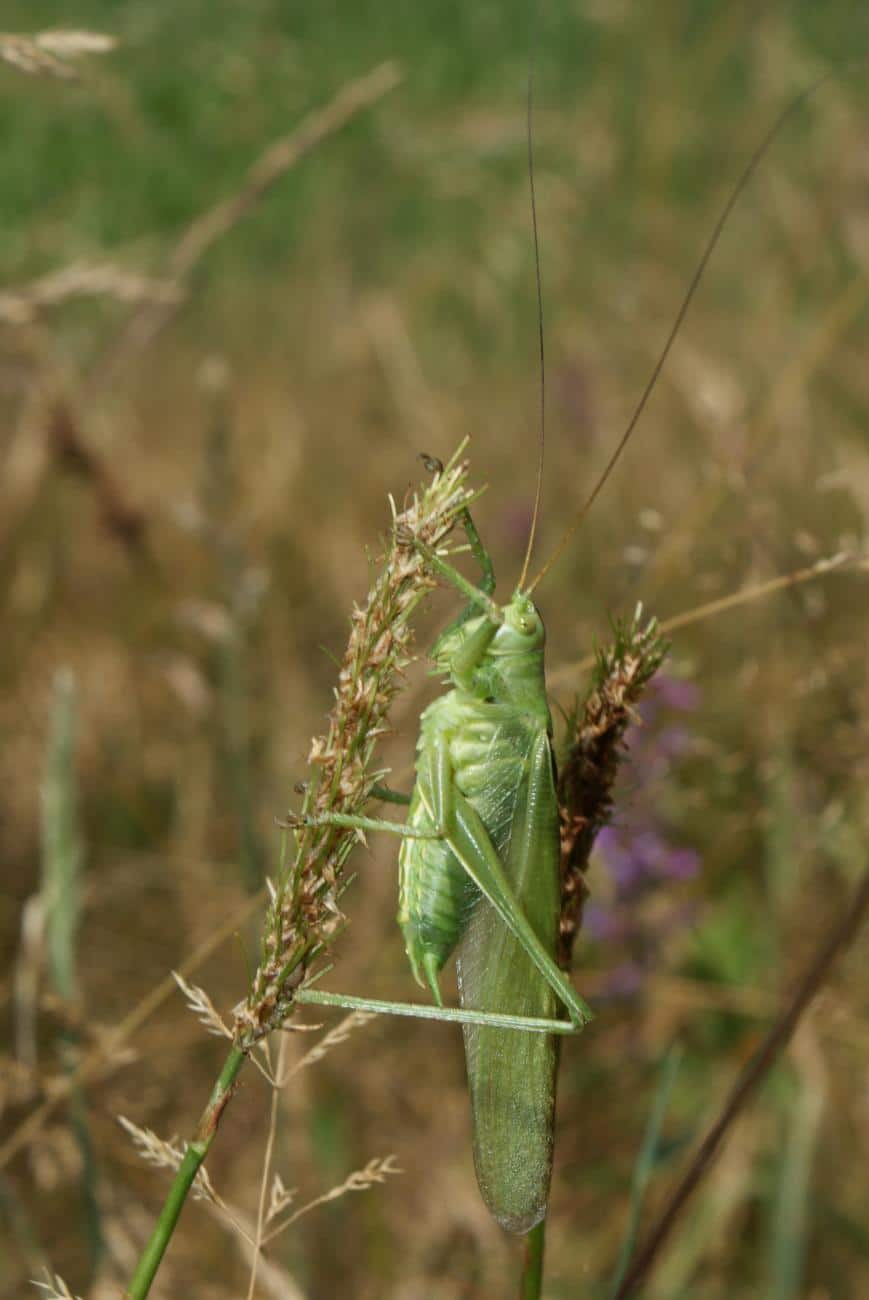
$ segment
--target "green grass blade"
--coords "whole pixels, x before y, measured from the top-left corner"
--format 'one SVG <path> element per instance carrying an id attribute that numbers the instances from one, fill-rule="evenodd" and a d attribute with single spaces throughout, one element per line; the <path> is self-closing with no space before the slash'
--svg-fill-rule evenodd
<path id="1" fill-rule="evenodd" d="M 771 1246 L 769 1292 L 770 1300 L 797 1300 L 803 1293 L 803 1280 L 807 1248 L 807 1228 L 813 1162 L 824 1103 L 823 1095 L 808 1069 L 801 1075 L 799 1091 L 792 1101 L 786 1120 L 787 1130 L 780 1162 L 774 1203 Z"/>
<path id="2" fill-rule="evenodd" d="M 646 1127 L 642 1144 L 632 1175 L 628 1225 L 609 1292 L 611 1299 L 616 1295 L 628 1268 L 636 1243 L 646 1190 L 653 1174 L 658 1157 L 662 1125 L 681 1060 L 681 1048 L 671 1047 L 664 1059 L 652 1108 Z"/>
<path id="3" fill-rule="evenodd" d="M 74 679 L 69 671 L 60 671 L 55 678 L 50 728 L 41 794 L 41 893 L 43 902 L 49 971 L 54 990 L 66 1001 L 76 997 L 75 950 L 80 908 L 80 879 L 83 853 L 78 820 L 78 800 L 75 764 L 76 701 Z"/>

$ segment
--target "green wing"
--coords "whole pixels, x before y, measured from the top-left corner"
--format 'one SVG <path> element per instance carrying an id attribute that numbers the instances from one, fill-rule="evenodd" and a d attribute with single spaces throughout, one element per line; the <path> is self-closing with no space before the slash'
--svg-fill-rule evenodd
<path id="1" fill-rule="evenodd" d="M 557 1048 L 552 1036 L 473 1027 L 464 1030 L 469 1085 L 473 1113 L 474 1155 L 479 1186 L 493 1215 L 506 1229 L 518 1233 L 528 1232 L 545 1214 L 551 1177 Z M 544 730 L 532 736 L 526 780 L 519 783 L 509 837 L 503 852 L 504 871 L 536 934 L 549 954 L 555 953 L 559 910 L 559 840 L 557 804 L 549 739 Z M 485 899 L 475 910 L 457 964 L 462 1005 L 479 1009 L 555 1019 L 560 1002 L 523 947 Z"/>

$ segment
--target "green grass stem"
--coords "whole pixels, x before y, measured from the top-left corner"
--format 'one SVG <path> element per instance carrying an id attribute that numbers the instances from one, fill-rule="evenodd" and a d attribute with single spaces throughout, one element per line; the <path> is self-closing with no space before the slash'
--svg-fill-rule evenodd
<path id="1" fill-rule="evenodd" d="M 541 1295 L 545 1246 L 546 1219 L 544 1218 L 529 1232 L 525 1238 L 519 1296 L 521 1300 L 538 1300 Z"/>
<path id="2" fill-rule="evenodd" d="M 231 1097 L 237 1076 L 247 1055 L 241 1047 L 234 1045 L 226 1059 L 198 1124 L 195 1136 L 190 1143 L 173 1181 L 150 1238 L 141 1256 L 126 1293 L 127 1300 L 144 1300 L 148 1293 L 176 1227 L 187 1196 L 211 1146 L 224 1110 Z"/>

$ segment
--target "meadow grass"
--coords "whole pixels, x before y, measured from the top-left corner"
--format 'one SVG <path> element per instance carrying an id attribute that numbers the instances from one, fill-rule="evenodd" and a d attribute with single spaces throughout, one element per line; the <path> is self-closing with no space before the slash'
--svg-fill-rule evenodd
<path id="1" fill-rule="evenodd" d="M 0 785 L 6 950 L 17 953 L 21 907 L 39 886 L 39 791 L 55 668 L 69 664 L 78 681 L 80 828 L 87 850 L 75 971 L 87 1026 L 74 1025 L 86 1061 L 111 1027 L 126 1032 L 84 1082 L 108 1250 L 103 1280 L 123 1276 L 162 1196 L 158 1173 L 140 1167 L 113 1118 L 120 1112 L 164 1136 L 188 1132 L 217 1069 L 217 1049 L 159 982 L 201 947 L 212 957 L 189 975 L 224 1013 L 243 994 L 256 940 L 231 941 L 250 888 L 328 706 L 347 615 L 368 577 L 364 551 L 384 529 L 384 495 L 416 479 L 418 451 L 445 455 L 471 430 L 475 471 L 491 484 L 478 515 L 505 591 L 519 569 L 527 524 L 536 430 L 535 323 L 522 101 L 530 25 L 525 4 L 161 6 L 83 3 L 74 23 L 118 37 L 118 50 L 83 63 L 77 81 L 34 79 L 0 64 L 0 276 L 7 291 L 74 264 L 110 264 L 155 283 L 185 226 L 237 188 L 264 148 L 385 59 L 401 65 L 403 84 L 299 165 L 197 265 L 187 302 L 164 333 L 109 374 L 104 366 L 129 307 L 105 295 L 68 301 L 0 334 L 0 580 L 5 652 L 0 670 Z M 621 791 L 616 829 L 632 836 L 644 807 L 666 846 L 697 855 L 694 875 L 625 889 L 616 854 L 594 860 L 589 877 L 601 929 L 577 941 L 577 987 L 598 1001 L 596 1024 L 563 1057 L 546 1295 L 606 1295 L 625 1233 L 631 1182 L 664 1053 L 677 1038 L 684 1053 L 656 1154 L 651 1204 L 707 1122 L 863 864 L 865 811 L 865 579 L 853 564 L 675 631 L 670 672 L 697 691 L 688 715 L 664 701 Z M 640 597 L 661 619 L 862 545 L 869 491 L 866 469 L 866 76 L 857 67 L 804 107 L 741 202 L 634 446 L 572 550 L 539 592 L 561 704 L 584 687 L 571 668 Z M 537 161 L 549 357 L 551 422 L 542 554 L 599 470 L 649 368 L 706 233 L 745 155 L 790 95 L 835 59 L 867 48 L 867 16 L 848 2 L 763 10 L 672 0 L 659 4 L 544 6 L 539 20 Z M 510 1293 L 517 1258 L 480 1206 L 471 1170 L 461 1048 L 454 1032 L 380 1021 L 357 1028 L 281 1094 L 273 1164 L 307 1203 L 392 1152 L 404 1174 L 320 1208 L 280 1241 L 277 1264 L 306 1295 L 485 1296 Z M 859 1296 L 866 1289 L 866 945 L 843 963 L 796 1043 L 740 1124 L 655 1274 L 652 1297 Z M 28 1130 L 3 1178 L 9 1242 L 1 1285 L 16 1295 L 45 1260 L 83 1294 L 93 1279 L 69 1109 Z M 342 987 L 400 999 L 412 992 L 395 926 L 394 847 L 373 845 L 353 894 L 351 933 L 340 942 Z M 190 1206 L 166 1264 L 165 1293 L 239 1294 L 250 1265 L 222 1224 Z M 242 1089 L 208 1166 L 216 1186 L 255 1216 L 270 1090 L 256 1079 Z M 4 1132 L 40 1111 L 51 1078 L 62 1092 L 69 1013 L 43 1009 L 36 1068 L 9 1061 Z M 144 546 L 127 545 L 49 419 L 59 395 L 80 417 L 80 436 L 143 523 Z M 225 374 L 224 500 L 211 495 L 214 359 Z M 414 676 L 387 759 L 406 776 L 424 684 Z M 32 31 L 71 21 L 66 8 L 14 1 L 4 7 L 3 30 Z M 453 612 L 441 596 L 430 613 L 432 629 Z M 311 1044 L 292 1038 L 288 1069 Z"/>

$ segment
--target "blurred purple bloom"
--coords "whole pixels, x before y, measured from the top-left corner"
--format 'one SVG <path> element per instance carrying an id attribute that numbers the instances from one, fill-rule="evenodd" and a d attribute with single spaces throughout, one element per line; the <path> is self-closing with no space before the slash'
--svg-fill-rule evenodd
<path id="1" fill-rule="evenodd" d="M 693 878 L 698 872 L 700 867 L 700 857 L 696 851 L 687 847 L 675 848 L 671 847 L 668 855 L 666 876 L 674 880 L 684 880 Z"/>
<path id="2" fill-rule="evenodd" d="M 596 941 L 603 942 L 614 941 L 623 937 L 625 933 L 625 926 L 624 921 L 614 909 L 592 902 L 587 902 L 583 910 L 583 928 L 588 935 Z"/>
<path id="3" fill-rule="evenodd" d="M 612 970 L 604 981 L 600 990 L 600 998 L 628 998 L 636 996 L 642 989 L 645 983 L 646 972 L 638 962 L 632 961 L 627 961 L 618 965 Z"/>
<path id="4" fill-rule="evenodd" d="M 688 879 L 695 875 L 699 867 L 699 858 L 694 850 L 670 844 L 659 831 L 651 827 L 635 830 L 628 826 L 617 827 L 609 826 L 602 830 L 597 840 L 597 847 L 620 895 L 625 896 L 648 885 L 653 885 L 664 881 Z"/>
<path id="5" fill-rule="evenodd" d="M 651 724 L 663 710 L 670 710 L 681 713 L 694 712 L 699 706 L 699 691 L 695 683 L 660 673 L 650 684 L 647 695 L 639 706 L 639 714 L 646 726 Z"/>
<path id="6" fill-rule="evenodd" d="M 692 743 L 692 738 L 690 733 L 684 725 L 674 724 L 662 728 L 656 737 L 656 744 L 657 752 L 669 761 L 682 756 L 690 747 Z"/>
<path id="7" fill-rule="evenodd" d="M 700 693 L 696 683 L 664 674 L 659 674 L 654 680 L 652 684 L 656 697 L 661 706 L 684 712 L 692 712 L 698 709 L 700 701 Z"/>

